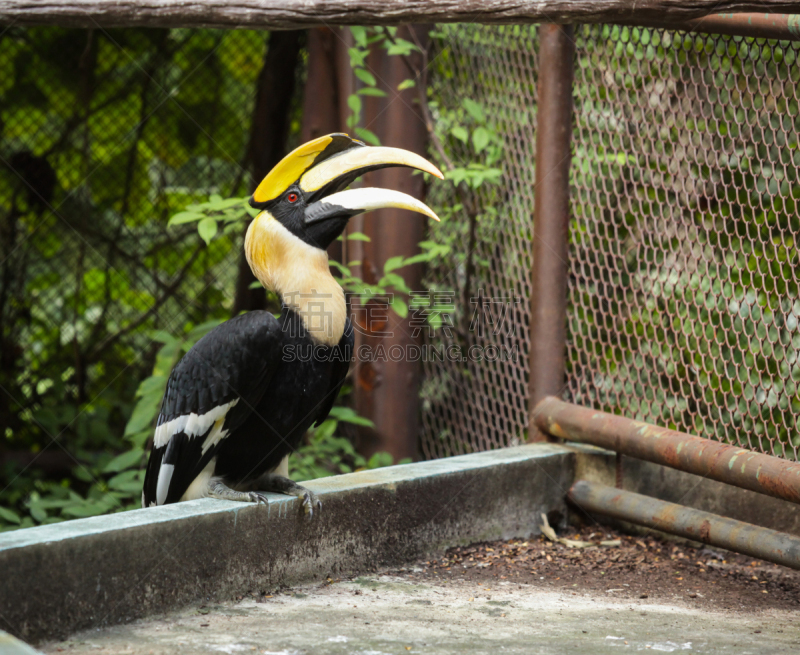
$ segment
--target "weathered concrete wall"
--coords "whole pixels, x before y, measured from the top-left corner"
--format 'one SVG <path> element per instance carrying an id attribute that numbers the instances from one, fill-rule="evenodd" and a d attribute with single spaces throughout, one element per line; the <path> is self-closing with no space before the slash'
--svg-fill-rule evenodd
<path id="1" fill-rule="evenodd" d="M 345 575 L 434 554 L 454 544 L 537 534 L 542 511 L 557 521 L 566 515 L 564 496 L 573 480 L 573 454 L 561 445 L 538 444 L 310 481 L 307 486 L 320 495 L 324 505 L 321 515 L 309 521 L 299 513 L 297 500 L 272 494 L 268 507 L 206 499 L 0 534 L 0 613 L 16 636 L 35 642 L 48 638 L 61 638 L 78 630 L 117 623 L 209 599 L 221 599 L 305 581 Z"/>
<path id="2" fill-rule="evenodd" d="M 623 457 L 623 489 L 725 516 L 742 521 L 795 535 L 800 535 L 800 505 L 715 481 L 660 465 L 628 457 Z M 591 446 L 574 444 L 566 445 L 576 453 L 576 479 L 585 479 L 615 487 L 615 453 Z M 638 534 L 643 528 L 625 523 L 624 528 Z M 623 523 L 614 522 L 617 526 Z"/>

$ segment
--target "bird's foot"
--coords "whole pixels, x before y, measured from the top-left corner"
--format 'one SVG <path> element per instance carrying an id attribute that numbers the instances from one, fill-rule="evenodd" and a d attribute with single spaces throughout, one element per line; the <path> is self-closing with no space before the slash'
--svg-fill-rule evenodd
<path id="1" fill-rule="evenodd" d="M 313 518 L 315 509 L 318 513 L 321 511 L 322 505 L 321 500 L 311 491 L 299 485 L 296 493 L 292 493 L 291 495 L 296 495 L 301 501 L 304 512 L 309 518 Z"/>
<path id="2" fill-rule="evenodd" d="M 268 499 L 263 493 L 255 492 L 244 492 L 231 489 L 219 480 L 211 480 L 208 484 L 208 496 L 214 498 L 225 500 L 244 502 L 251 502 L 268 504 Z"/>
<path id="3" fill-rule="evenodd" d="M 258 481 L 259 488 L 264 490 L 298 497 L 301 501 L 301 505 L 305 514 L 309 518 L 313 518 L 315 512 L 320 513 L 322 506 L 321 501 L 315 493 L 290 479 L 274 473 L 263 475 Z"/>

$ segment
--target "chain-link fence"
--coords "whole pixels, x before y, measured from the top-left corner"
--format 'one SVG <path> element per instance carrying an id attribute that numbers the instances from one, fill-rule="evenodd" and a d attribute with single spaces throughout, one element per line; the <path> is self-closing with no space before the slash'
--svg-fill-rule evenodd
<path id="1" fill-rule="evenodd" d="M 800 182 L 800 72 L 798 43 L 728 36 L 711 36 L 648 28 L 585 26 L 576 31 L 572 164 L 566 400 L 787 457 L 796 458 L 800 408 L 798 249 Z M 431 457 L 510 444 L 527 432 L 527 332 L 535 152 L 536 48 L 535 27 L 471 27 L 464 39 L 448 41 L 447 62 L 434 75 L 432 97 L 453 112 L 467 96 L 484 104 L 491 128 L 503 135 L 503 179 L 490 195 L 473 194 L 478 207 L 476 263 L 472 286 L 491 298 L 519 296 L 515 362 L 435 362 L 426 368 L 424 452 Z M 442 126 L 439 133 L 452 158 L 463 163 L 466 153 Z M 464 245 L 470 239 L 462 225 L 439 228 L 459 235 Z M 434 269 L 431 283 L 445 286 L 455 282 Z M 453 261 L 461 286 L 467 270 L 463 261 Z M 482 343 L 501 343 L 496 336 L 483 336 Z"/>
<path id="2" fill-rule="evenodd" d="M 212 193 L 245 195 L 251 182 L 242 165 L 248 142 L 257 78 L 263 63 L 266 39 L 264 32 L 197 30 L 69 30 L 57 28 L 18 29 L 11 27 L 0 36 L 0 267 L 0 316 L 2 347 L 0 423 L 6 427 L 6 448 L 36 450 L 50 445 L 50 439 L 68 428 L 72 450 L 102 445 L 122 433 L 124 414 L 159 345 L 157 329 L 179 334 L 186 326 L 229 314 L 240 239 L 236 237 L 216 239 L 206 248 L 193 225 L 167 229 L 167 219 L 192 201 L 205 201 Z"/>
<path id="3" fill-rule="evenodd" d="M 737 37 L 697 35 L 653 29 L 604 28 L 580 29 L 576 41 L 581 55 L 576 73 L 576 114 L 573 219 L 571 228 L 568 397 L 579 403 L 794 459 L 800 440 L 798 383 L 800 379 L 800 311 L 798 253 L 800 181 L 800 81 L 800 44 Z"/>
<path id="4" fill-rule="evenodd" d="M 576 30 L 567 381 L 565 399 L 788 457 L 796 456 L 800 337 L 797 263 L 800 69 L 797 43 L 692 34 L 657 29 L 589 26 Z M 194 199 L 245 193 L 249 181 L 243 167 L 258 73 L 263 63 L 265 36 L 261 32 L 196 30 L 11 30 L 0 38 L 0 182 L 2 370 L 1 420 L 23 449 L 70 423 L 79 403 L 98 400 L 75 424 L 82 445 L 90 448 L 92 431 L 103 431 L 145 372 L 155 348 L 153 329 L 177 330 L 229 312 L 239 242 L 225 238 L 202 247 L 194 228 L 166 230 L 167 217 Z M 481 357 L 425 357 L 422 451 L 429 458 L 523 442 L 528 430 L 528 336 L 538 60 L 536 26 L 442 25 L 427 92 L 442 152 L 456 166 L 486 175 L 482 183 L 431 187 L 430 204 L 454 217 L 433 229 L 434 241 L 450 250 L 427 273 L 431 291 L 440 294 L 453 319 L 427 340 L 430 347 L 481 346 Z"/>
<path id="5" fill-rule="evenodd" d="M 451 251 L 439 266 L 430 267 L 426 281 L 432 290 L 451 295 L 454 309 L 449 322 L 428 344 L 443 350 L 455 346 L 464 357 L 426 357 L 424 364 L 422 454 L 430 458 L 477 451 L 526 441 L 528 418 L 528 332 L 534 180 L 537 79 L 537 43 L 536 26 L 483 27 L 478 25 L 442 26 L 441 46 L 434 54 L 429 90 L 438 135 L 455 167 L 467 167 L 476 163 L 476 150 L 471 140 L 461 141 L 454 130 L 458 124 L 491 131 L 502 145 L 497 162 L 486 162 L 487 154 L 479 155 L 479 163 L 496 165 L 502 169 L 501 183 L 483 183 L 472 189 L 463 184 L 460 194 L 442 185 L 430 185 L 429 202 L 442 214 L 449 207 L 456 207 L 456 218 L 431 228 L 438 242 L 450 245 Z M 470 356 L 470 346 L 480 346 L 480 357 Z M 478 104 L 480 112 L 467 102 Z"/>

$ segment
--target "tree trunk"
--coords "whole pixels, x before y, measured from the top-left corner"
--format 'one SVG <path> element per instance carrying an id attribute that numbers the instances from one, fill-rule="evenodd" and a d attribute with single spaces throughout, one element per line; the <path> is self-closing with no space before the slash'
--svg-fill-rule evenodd
<path id="1" fill-rule="evenodd" d="M 306 142 L 324 135 L 343 130 L 344 124 L 340 111 L 337 72 L 337 60 L 338 50 L 343 48 L 342 37 L 327 26 L 308 30 L 307 42 L 308 63 L 303 105 L 303 120 L 301 130 L 301 142 Z M 334 241 L 328 248 L 329 257 L 333 260 L 342 262 L 343 247 L 341 241 Z"/>
<path id="2" fill-rule="evenodd" d="M 280 160 L 286 153 L 292 103 L 303 35 L 302 31 L 279 31 L 270 33 L 269 44 L 258 80 L 255 107 L 251 128 L 251 134 L 245 161 L 251 172 L 251 190 L 255 188 L 262 179 Z M 250 285 L 256 281 L 242 252 L 239 262 L 237 281 L 232 315 L 236 317 L 240 312 L 264 308 L 266 304 L 266 295 L 263 288 L 250 289 Z"/>
<path id="3" fill-rule="evenodd" d="M 372 361 L 356 361 L 356 406 L 358 413 L 371 419 L 375 424 L 375 430 L 363 429 L 359 450 L 367 456 L 374 452 L 387 451 L 396 459 L 417 456 L 419 425 L 419 389 L 421 377 L 421 362 L 409 356 L 409 346 L 419 345 L 408 318 L 403 319 L 389 309 L 387 325 L 380 330 L 387 336 L 357 334 L 357 349 L 362 344 L 370 347 L 373 353 L 382 352 L 388 356 Z M 380 86 L 389 95 L 384 98 L 369 98 L 365 105 L 365 127 L 375 133 L 384 145 L 404 148 L 426 156 L 427 132 L 414 89 L 397 92 L 397 86 L 411 75 L 401 57 L 389 55 L 382 49 L 371 53 L 368 63 Z M 362 229 L 372 241 L 359 243 L 361 247 L 362 275 L 366 283 L 373 283 L 382 277 L 384 264 L 389 258 L 400 255 L 407 257 L 419 253 L 418 243 L 424 238 L 426 218 L 419 214 L 393 209 L 385 209 L 368 214 L 361 219 Z M 364 185 L 402 191 L 420 199 L 424 197 L 423 177 L 403 168 L 389 168 L 365 175 Z M 422 265 L 418 264 L 398 270 L 411 290 L 421 290 Z M 427 28 L 413 27 L 422 46 L 427 47 Z M 397 36 L 411 41 L 407 28 L 400 28 Z M 412 63 L 418 71 L 422 63 L 419 53 L 417 61 L 412 54 Z"/>

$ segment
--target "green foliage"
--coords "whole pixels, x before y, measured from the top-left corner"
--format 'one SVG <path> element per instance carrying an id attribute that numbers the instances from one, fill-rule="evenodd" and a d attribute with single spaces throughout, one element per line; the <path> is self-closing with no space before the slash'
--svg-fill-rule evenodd
<path id="1" fill-rule="evenodd" d="M 254 85 L 264 57 L 264 33 L 203 30 L 79 30 L 10 27 L 0 41 L 0 156 L 11 165 L 0 168 L 0 379 L 0 425 L 4 426 L 0 454 L 60 456 L 74 466 L 45 475 L 36 462 L 28 467 L 11 457 L 0 468 L 0 526 L 22 526 L 137 506 L 139 499 L 143 440 L 131 442 L 131 426 L 146 426 L 150 419 L 136 395 L 139 380 L 148 376 L 160 351 L 157 333 L 182 334 L 192 326 L 229 315 L 241 235 L 223 231 L 211 240 L 208 223 L 202 236 L 210 242 L 208 248 L 191 228 L 167 229 L 167 218 L 198 199 L 244 192 L 240 163 L 247 145 Z"/>
<path id="2" fill-rule="evenodd" d="M 122 446 L 129 448 L 116 456 L 110 453 L 103 453 L 90 462 L 77 462 L 71 476 L 58 481 L 38 481 L 33 489 L 22 496 L 15 492 L 13 481 L 7 498 L 16 500 L 14 509 L 0 507 L 0 530 L 31 526 L 137 508 L 141 507 L 141 494 L 144 477 L 145 447 L 152 434 L 153 424 L 159 409 L 170 371 L 184 353 L 206 333 L 221 323 L 223 319 L 216 319 L 197 326 L 187 326 L 183 336 L 176 337 L 164 331 L 154 331 L 149 335 L 153 342 L 162 344 L 157 352 L 152 374 L 140 383 L 135 395 L 137 399 L 125 428 Z"/>
<path id="3" fill-rule="evenodd" d="M 379 452 L 367 459 L 356 452 L 350 440 L 336 434 L 341 422 L 370 427 L 374 427 L 373 423 L 367 419 L 356 414 L 352 409 L 342 406 L 335 406 L 325 421 L 308 433 L 306 441 L 290 459 L 290 477 L 296 481 L 300 481 L 361 470 L 379 468 L 394 464 L 393 458 L 387 452 Z M 396 463 L 402 464 L 409 463 L 411 459 L 403 459 Z M 345 396 L 349 393 L 346 389 L 342 395 Z"/>

